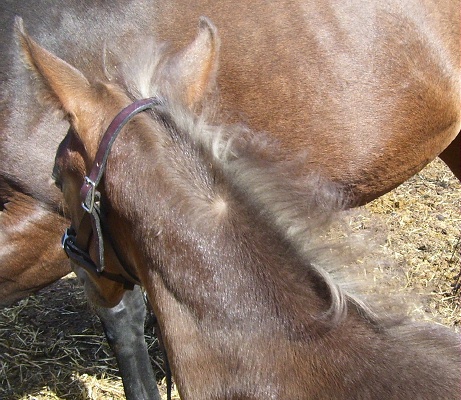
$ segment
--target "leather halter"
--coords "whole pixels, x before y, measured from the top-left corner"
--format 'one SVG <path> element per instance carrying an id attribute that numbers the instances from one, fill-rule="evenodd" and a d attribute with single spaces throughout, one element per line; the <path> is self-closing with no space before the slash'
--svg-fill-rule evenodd
<path id="1" fill-rule="evenodd" d="M 132 290 L 134 286 L 140 284 L 139 279 L 128 269 L 121 262 L 116 250 L 109 242 L 109 246 L 117 256 L 117 273 L 105 272 L 103 231 L 101 221 L 101 194 L 97 189 L 105 171 L 107 160 L 114 142 L 123 127 L 137 114 L 148 109 L 152 109 L 161 104 L 160 100 L 156 97 L 136 101 L 123 109 L 112 121 L 102 137 L 91 171 L 84 179 L 80 192 L 84 213 L 76 231 L 72 226 L 67 229 L 62 238 L 62 246 L 69 258 L 93 276 L 106 278 L 123 284 L 125 289 Z M 90 240 L 93 233 L 96 239 L 98 254 L 98 260 L 94 263 L 89 254 Z"/>

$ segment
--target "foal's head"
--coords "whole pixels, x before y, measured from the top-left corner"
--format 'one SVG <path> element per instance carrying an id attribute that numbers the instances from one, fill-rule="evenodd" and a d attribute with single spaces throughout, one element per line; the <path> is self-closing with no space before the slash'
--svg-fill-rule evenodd
<path id="1" fill-rule="evenodd" d="M 46 50 L 33 41 L 25 30 L 21 19 L 17 18 L 16 27 L 26 64 L 36 76 L 41 87 L 40 97 L 62 112 L 70 124 L 68 134 L 58 148 L 53 175 L 64 196 L 72 226 L 77 229 L 85 212 L 81 207 L 80 189 L 93 164 L 102 135 L 118 112 L 131 103 L 135 97 L 148 96 L 141 91 L 151 91 L 153 87 L 156 95 L 172 97 L 184 107 L 190 110 L 200 110 L 202 102 L 214 86 L 219 47 L 219 40 L 214 27 L 205 17 L 200 20 L 198 36 L 179 54 L 170 54 L 161 46 L 153 45 L 152 50 L 158 54 L 150 54 L 148 69 L 153 66 L 155 73 L 149 71 L 143 77 L 141 72 L 132 77 L 115 77 L 109 65 L 103 65 L 108 78 L 106 82 L 92 82 L 90 77 L 85 77 L 80 71 Z M 89 273 L 73 263 L 74 271 L 84 283 L 87 294 L 97 303 L 107 306 L 113 306 L 121 300 L 125 289 L 123 283 L 113 281 L 97 274 Z M 119 270 L 119 262 L 112 247 L 106 246 L 104 266 L 107 272 L 117 274 Z M 93 260 L 98 260 L 98 249 L 95 234 L 89 241 L 88 252 Z M 142 129 L 146 116 L 139 115 L 134 118 L 130 125 L 135 125 L 137 129 Z M 110 221 L 111 229 L 124 229 L 117 226 L 117 221 Z M 148 80 L 148 88 L 142 88 L 142 80 Z M 159 122 L 153 129 L 166 129 Z M 137 262 L 126 255 L 128 263 Z M 150 130 L 155 122 L 149 121 Z M 124 130 L 129 131 L 133 127 L 127 126 Z"/>

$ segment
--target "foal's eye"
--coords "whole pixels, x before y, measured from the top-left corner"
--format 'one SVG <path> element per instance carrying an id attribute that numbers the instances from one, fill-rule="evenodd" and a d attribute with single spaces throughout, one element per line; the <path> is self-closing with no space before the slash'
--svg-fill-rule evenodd
<path id="1" fill-rule="evenodd" d="M 53 169 L 52 175 L 51 176 L 53 180 L 56 187 L 61 191 L 62 191 L 62 183 L 60 179 L 59 178 L 59 174 L 57 170 L 56 165 Z"/>
<path id="2" fill-rule="evenodd" d="M 54 176 L 52 176 L 52 177 L 54 181 L 55 186 L 61 191 L 62 191 L 62 185 L 61 181 Z"/>

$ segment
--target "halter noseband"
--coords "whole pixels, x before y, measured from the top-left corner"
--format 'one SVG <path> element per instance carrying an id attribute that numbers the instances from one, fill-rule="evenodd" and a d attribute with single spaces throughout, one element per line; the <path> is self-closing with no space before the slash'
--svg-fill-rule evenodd
<path id="1" fill-rule="evenodd" d="M 114 142 L 123 127 L 137 114 L 148 109 L 152 109 L 161 104 L 160 100 L 156 97 L 136 101 L 125 108 L 115 117 L 103 135 L 90 172 L 84 179 L 84 183 L 81 188 L 80 193 L 82 201 L 82 207 L 85 211 L 76 230 L 72 227 L 67 228 L 62 238 L 62 246 L 69 258 L 92 275 L 98 277 L 102 276 L 110 280 L 122 283 L 126 289 L 131 289 L 140 284 L 139 280 L 129 269 L 125 268 L 113 246 L 109 244 L 117 257 L 117 268 L 119 273 L 112 273 L 105 271 L 104 256 L 104 245 L 100 206 L 101 196 L 97 188 L 105 171 L 107 160 Z M 98 251 L 98 260 L 96 264 L 89 255 L 90 239 L 94 232 L 96 238 Z"/>

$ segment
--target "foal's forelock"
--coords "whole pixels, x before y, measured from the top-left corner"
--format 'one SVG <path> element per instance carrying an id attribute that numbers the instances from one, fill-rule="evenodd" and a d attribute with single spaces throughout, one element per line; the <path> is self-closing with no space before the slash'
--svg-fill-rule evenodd
<path id="1" fill-rule="evenodd" d="M 134 98 L 148 98 L 159 94 L 159 89 L 158 82 L 162 64 L 166 60 L 165 55 L 167 48 L 165 44 L 157 43 L 151 36 L 147 37 L 138 37 L 134 38 L 129 35 L 128 38 L 122 37 L 115 42 L 106 43 L 103 56 L 103 67 L 106 76 L 109 81 L 117 83 L 124 87 Z"/>

